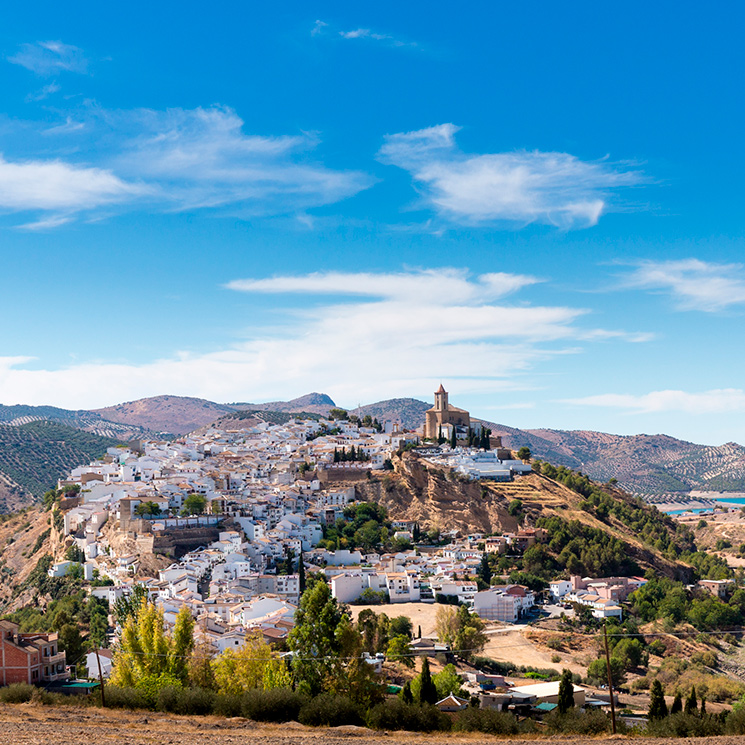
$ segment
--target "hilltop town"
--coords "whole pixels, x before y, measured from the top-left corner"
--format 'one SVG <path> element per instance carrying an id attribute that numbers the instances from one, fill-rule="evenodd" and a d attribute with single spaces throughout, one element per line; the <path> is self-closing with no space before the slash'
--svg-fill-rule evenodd
<path id="1" fill-rule="evenodd" d="M 453 406 L 441 385 L 417 429 L 332 407 L 328 414 L 289 415 L 271 411 L 234 412 L 176 439 L 143 438 L 107 448 L 104 457 L 76 466 L 47 493 L 37 519 L 17 526 L 24 514 L 11 518 L 2 570 L 9 580 L 4 590 L 3 650 L 2 684 L 31 683 L 58 690 L 81 685 L 77 669 L 115 675 L 127 610 L 146 600 L 159 612 L 165 633 L 177 634 L 186 617 L 194 624 L 193 641 L 214 663 L 260 642 L 292 662 L 306 590 L 320 583 L 360 630 L 373 619 L 397 616 L 405 633 L 367 644 L 361 657 L 375 675 L 400 685 L 411 680 L 404 661 L 432 656 L 435 667 L 458 683 L 437 705 L 444 711 L 459 711 L 471 701 L 483 708 L 519 712 L 528 704 L 535 717 L 555 706 L 558 683 L 550 664 L 560 661 L 590 688 L 577 688 L 577 700 L 607 707 L 584 640 L 597 624 L 610 621 L 619 630 L 659 616 L 667 593 L 684 592 L 689 609 L 710 602 L 733 613 L 716 622 L 726 628 L 739 612 L 738 580 L 724 561 L 697 553 L 691 532 L 610 484 L 600 487 L 574 471 L 533 458 L 527 446 L 514 452 L 465 410 Z M 75 642 L 78 627 L 49 625 L 35 608 L 54 616 L 69 591 L 91 602 L 88 640 Z M 510 648 L 523 645 L 549 685 L 505 681 L 505 670 L 533 670 Z M 650 654 L 625 658 L 617 677 L 642 676 Z M 458 623 L 472 624 L 466 652 L 458 632 L 453 607 L 465 610 Z M 657 598 L 652 610 L 641 610 L 636 599 L 649 585 Z M 717 700 L 726 702 L 741 691 L 734 683 Z M 84 662 L 66 657 L 73 649 L 88 650 Z M 667 647 L 657 647 L 660 670 L 664 670 Z M 476 666 L 474 652 L 489 654 Z"/>

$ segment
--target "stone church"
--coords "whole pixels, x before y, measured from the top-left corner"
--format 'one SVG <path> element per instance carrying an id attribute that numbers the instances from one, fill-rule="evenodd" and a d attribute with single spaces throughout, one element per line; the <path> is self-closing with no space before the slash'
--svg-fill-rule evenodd
<path id="1" fill-rule="evenodd" d="M 470 415 L 468 411 L 450 405 L 448 401 L 448 394 L 441 383 L 439 388 L 434 395 L 435 399 L 434 406 L 425 412 L 424 437 L 430 439 L 437 439 L 441 427 L 448 425 L 467 429 L 471 426 Z"/>

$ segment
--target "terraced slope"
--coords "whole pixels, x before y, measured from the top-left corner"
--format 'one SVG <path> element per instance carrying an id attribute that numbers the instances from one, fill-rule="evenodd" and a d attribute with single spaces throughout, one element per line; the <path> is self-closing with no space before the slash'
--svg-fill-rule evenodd
<path id="1" fill-rule="evenodd" d="M 71 469 L 104 454 L 107 448 L 122 444 L 119 440 L 102 437 L 50 421 L 39 421 L 17 426 L 0 424 L 0 512 L 8 512 L 27 505 L 40 497 L 46 491 L 56 486 L 58 478 L 66 476 Z"/>

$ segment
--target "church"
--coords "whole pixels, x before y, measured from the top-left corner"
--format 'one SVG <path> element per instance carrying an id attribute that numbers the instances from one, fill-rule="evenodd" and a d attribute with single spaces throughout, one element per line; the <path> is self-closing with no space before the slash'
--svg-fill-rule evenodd
<path id="1" fill-rule="evenodd" d="M 455 427 L 458 438 L 466 436 L 471 424 L 469 412 L 451 405 L 448 401 L 448 394 L 441 383 L 439 388 L 435 393 L 434 407 L 426 411 L 424 426 L 424 438 L 431 439 L 437 439 L 441 431 L 449 434 L 451 427 Z M 480 430 L 480 425 L 476 428 Z"/>

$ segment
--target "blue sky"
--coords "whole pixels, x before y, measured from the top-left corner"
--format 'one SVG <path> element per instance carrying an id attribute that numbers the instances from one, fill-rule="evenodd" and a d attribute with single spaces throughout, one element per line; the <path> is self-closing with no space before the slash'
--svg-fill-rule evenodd
<path id="1" fill-rule="evenodd" d="M 234 402 L 285 399 L 318 389 L 346 407 L 390 397 L 429 397 L 442 379 L 455 402 L 487 418 L 515 426 L 665 433 L 700 442 L 745 441 L 742 330 L 745 283 L 742 216 L 742 7 L 734 2 L 705 8 L 695 3 L 558 4 L 474 3 L 454 11 L 452 3 L 296 3 L 272 4 L 167 2 L 109 7 L 81 1 L 73 9 L 50 2 L 7 11 L 0 33 L 3 97 L 0 115 L 0 401 L 88 408 L 165 392 Z"/>

